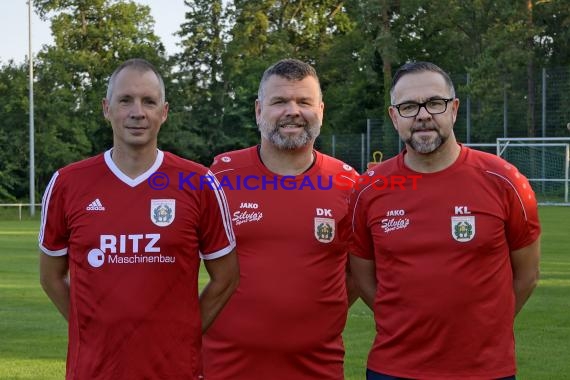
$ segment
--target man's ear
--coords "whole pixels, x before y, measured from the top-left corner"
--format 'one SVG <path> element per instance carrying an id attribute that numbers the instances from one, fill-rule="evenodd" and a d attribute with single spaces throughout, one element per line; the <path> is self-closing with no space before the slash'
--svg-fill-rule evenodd
<path id="1" fill-rule="evenodd" d="M 163 108 L 162 122 L 164 123 L 167 119 L 168 118 L 169 104 L 168 102 L 165 102 Z"/>
<path id="2" fill-rule="evenodd" d="M 456 98 L 452 100 L 452 110 L 453 124 L 455 124 L 457 118 L 460 101 L 458 98 Z"/>
<path id="3" fill-rule="evenodd" d="M 398 115 L 399 117 L 398 112 L 396 108 L 392 106 L 389 106 L 388 108 L 388 112 L 393 125 L 396 130 L 398 129 L 397 127 Z"/>
<path id="4" fill-rule="evenodd" d="M 261 103 L 259 99 L 256 99 L 255 102 L 255 111 L 256 121 L 258 125 L 259 123 L 261 112 L 261 107 L 262 107 Z"/>

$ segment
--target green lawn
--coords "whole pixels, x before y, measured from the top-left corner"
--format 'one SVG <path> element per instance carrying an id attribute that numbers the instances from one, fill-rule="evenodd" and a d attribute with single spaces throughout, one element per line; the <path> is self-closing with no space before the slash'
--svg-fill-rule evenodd
<path id="1" fill-rule="evenodd" d="M 37 239 L 38 220 L 19 220 L 4 215 L 4 220 L 0 222 L 0 379 L 63 379 L 65 370 L 66 336 L 66 324 L 41 290 L 38 280 Z M 539 286 L 517 319 L 516 328 L 519 373 L 517 379 L 567 379 L 570 372 L 568 356 L 570 349 L 570 238 L 570 208 L 556 207 L 545 207 L 540 209 L 541 219 L 543 225 L 541 279 Z M 372 341 L 374 329 L 371 313 L 360 301 L 350 309 L 348 323 L 344 334 L 346 347 L 346 380 L 363 380 L 366 357 Z"/>

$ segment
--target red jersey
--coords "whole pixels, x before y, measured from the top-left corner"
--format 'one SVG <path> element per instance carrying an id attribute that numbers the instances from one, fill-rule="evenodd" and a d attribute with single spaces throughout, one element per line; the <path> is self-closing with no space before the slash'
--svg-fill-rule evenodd
<path id="1" fill-rule="evenodd" d="M 200 258 L 213 259 L 229 253 L 236 246 L 224 193 L 200 185 L 200 178 L 209 174 L 208 168 L 159 150 L 154 166 L 135 180 L 125 176 L 112 161 L 110 151 L 103 154 L 68 166 L 55 173 L 44 194 L 40 235 L 40 248 L 46 254 L 55 256 L 68 255 L 70 274 L 69 340 L 67 362 L 67 379 L 198 379 L 201 363 L 201 326 L 198 295 L 198 274 Z M 170 184 L 161 190 L 155 190 L 168 180 Z"/>
<path id="2" fill-rule="evenodd" d="M 306 173 L 296 176 L 280 176 L 268 170 L 259 159 L 256 147 L 216 156 L 212 168 L 228 197 L 237 241 L 241 275 L 238 289 L 204 336 L 203 343 L 205 378 L 209 380 L 268 380 L 338 380 L 344 378 L 343 369 L 344 350 L 341 336 L 347 317 L 347 297 L 345 280 L 350 222 L 348 210 L 350 187 L 342 189 L 333 182 L 354 183 L 357 173 L 349 166 L 331 157 L 315 152 L 315 163 Z"/>
<path id="3" fill-rule="evenodd" d="M 352 198 L 354 235 L 351 253 L 375 261 L 378 284 L 374 307 L 377 334 L 367 363 L 371 370 L 400 377 L 428 379 L 487 379 L 511 376 L 516 372 L 513 327 L 515 309 L 510 252 L 527 246 L 538 238 L 540 232 L 535 195 L 527 180 L 515 167 L 496 156 L 462 147 L 460 155 L 453 165 L 442 171 L 428 174 L 414 172 L 404 165 L 404 153 L 373 168 L 361 177 L 381 178 L 389 182 L 392 178 L 415 177 L 415 191 L 410 180 L 402 187 L 362 185 Z"/>

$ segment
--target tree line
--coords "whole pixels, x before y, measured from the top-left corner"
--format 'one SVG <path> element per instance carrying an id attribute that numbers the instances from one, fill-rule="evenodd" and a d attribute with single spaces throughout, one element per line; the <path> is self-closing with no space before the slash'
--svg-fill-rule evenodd
<path id="1" fill-rule="evenodd" d="M 180 53 L 168 56 L 160 39 L 154 32 L 154 23 L 149 7 L 132 1 L 106 0 L 35 0 L 33 10 L 50 23 L 55 43 L 43 47 L 34 59 L 34 96 L 36 187 L 39 196 L 57 168 L 107 149 L 112 143 L 111 129 L 102 116 L 101 100 L 105 95 L 107 78 L 119 63 L 129 58 L 141 57 L 153 62 L 164 75 L 170 112 L 159 139 L 161 148 L 209 165 L 214 154 L 255 144 L 258 140 L 253 107 L 261 74 L 269 64 L 285 57 L 294 57 L 312 63 L 319 73 L 325 101 L 325 122 L 322 133 L 325 137 L 334 133 L 361 133 L 366 129 L 366 119 L 384 119 L 382 134 L 393 134 L 386 113 L 393 70 L 409 60 L 430 60 L 451 73 L 459 94 L 470 97 L 475 114 L 473 121 L 474 141 L 492 141 L 502 130 L 502 104 L 507 89 L 509 97 L 521 100 L 516 119 L 509 124 L 518 136 L 537 136 L 540 128 L 540 68 L 570 68 L 570 10 L 566 0 L 353 0 L 349 1 L 331 0 L 185 0 L 185 20 L 179 27 Z M 26 200 L 28 196 L 28 106 L 28 62 L 7 61 L 0 64 L 0 145 L 0 202 Z M 570 104 L 570 74 L 558 81 L 556 89 L 548 93 L 562 104 Z M 570 121 L 569 106 L 560 106 L 560 118 Z M 559 127 L 549 132 L 549 136 L 568 135 Z"/>

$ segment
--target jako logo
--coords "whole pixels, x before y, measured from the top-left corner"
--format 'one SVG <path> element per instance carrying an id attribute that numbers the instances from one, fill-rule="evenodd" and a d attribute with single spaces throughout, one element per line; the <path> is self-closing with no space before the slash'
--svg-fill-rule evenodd
<path id="1" fill-rule="evenodd" d="M 258 209 L 259 207 L 260 206 L 256 203 L 245 202 L 241 202 L 240 207 L 238 208 L 243 209 Z"/>

